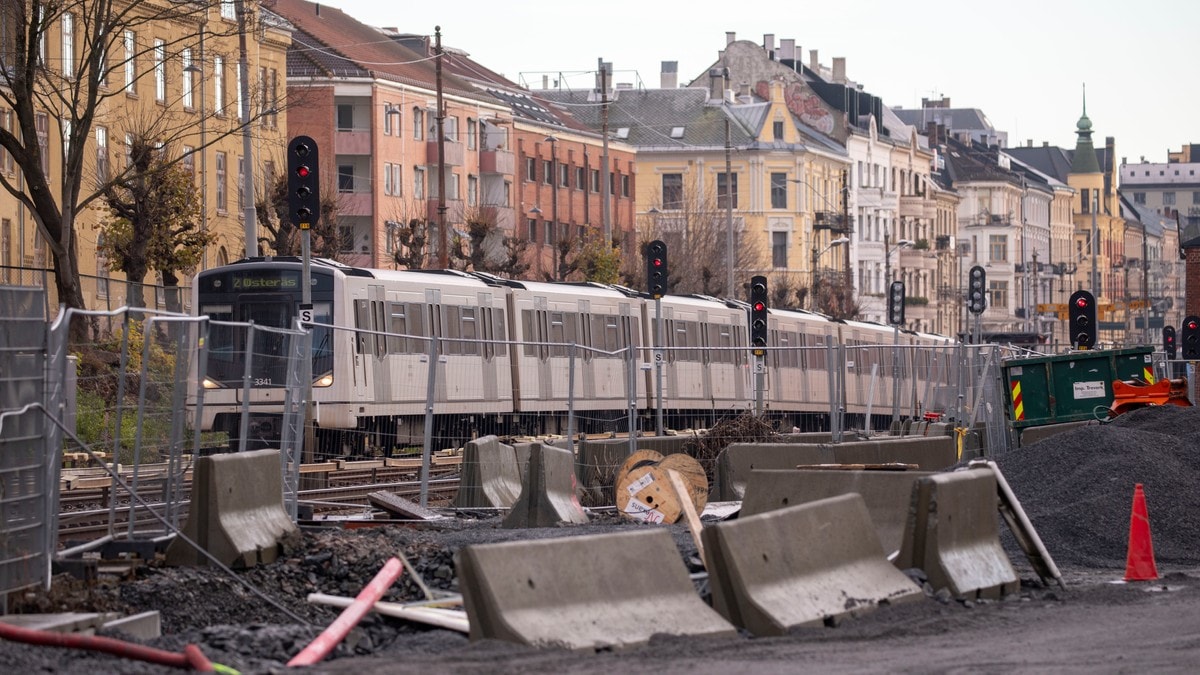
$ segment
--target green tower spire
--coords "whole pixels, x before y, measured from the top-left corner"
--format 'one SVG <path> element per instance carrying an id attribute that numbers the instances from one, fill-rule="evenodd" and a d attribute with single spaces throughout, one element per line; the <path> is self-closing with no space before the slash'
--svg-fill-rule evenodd
<path id="1" fill-rule="evenodd" d="M 1091 138 L 1092 132 L 1092 124 L 1086 113 L 1086 85 L 1084 85 L 1083 94 L 1083 112 L 1077 124 L 1077 143 L 1072 162 L 1071 173 L 1079 174 L 1094 173 L 1102 173 Z"/>

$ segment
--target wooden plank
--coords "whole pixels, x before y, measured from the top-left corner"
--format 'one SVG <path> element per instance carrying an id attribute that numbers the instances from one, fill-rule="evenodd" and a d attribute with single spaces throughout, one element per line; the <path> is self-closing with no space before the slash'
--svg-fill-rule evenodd
<path id="1" fill-rule="evenodd" d="M 797 469 L 810 470 L 867 470 L 890 471 L 898 471 L 919 470 L 919 465 L 915 464 L 891 463 L 884 463 L 880 464 L 804 464 L 795 466 Z"/>
<path id="2" fill-rule="evenodd" d="M 704 549 L 701 539 L 702 526 L 691 497 L 691 487 L 679 472 L 673 469 L 666 469 L 681 504 L 683 514 L 686 520 L 702 564 L 705 559 L 704 554 Z"/>
<path id="3" fill-rule="evenodd" d="M 371 504 L 384 510 L 393 516 L 402 518 L 431 521 L 444 519 L 444 516 L 385 490 L 368 493 L 367 498 Z"/>

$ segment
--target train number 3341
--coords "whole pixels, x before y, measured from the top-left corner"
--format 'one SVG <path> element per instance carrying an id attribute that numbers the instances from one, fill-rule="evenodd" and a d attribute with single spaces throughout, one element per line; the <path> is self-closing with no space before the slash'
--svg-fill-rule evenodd
<path id="1" fill-rule="evenodd" d="M 256 386 L 268 386 L 272 384 L 272 378 L 254 378 L 253 383 Z"/>

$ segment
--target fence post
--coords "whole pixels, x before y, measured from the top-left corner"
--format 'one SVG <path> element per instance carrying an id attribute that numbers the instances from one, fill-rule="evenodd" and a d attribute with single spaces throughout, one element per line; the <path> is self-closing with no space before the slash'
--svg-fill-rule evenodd
<path id="1" fill-rule="evenodd" d="M 831 439 L 835 443 L 841 443 L 844 436 L 847 387 L 846 382 L 846 345 L 838 344 L 836 348 L 837 356 L 837 363 L 836 372 L 838 385 L 837 400 L 836 398 L 837 409 L 836 420 L 837 418 L 836 435 Z"/>
<path id="2" fill-rule="evenodd" d="M 636 451 L 637 423 L 637 381 L 636 377 L 637 369 L 636 352 L 631 343 L 626 349 L 627 373 L 627 394 L 629 450 L 630 454 Z"/>
<path id="3" fill-rule="evenodd" d="M 577 347 L 576 343 L 572 341 L 568 346 L 568 356 L 569 360 L 568 377 L 568 409 L 567 432 L 567 446 L 574 457 L 575 449 L 574 443 L 575 429 L 575 379 Z"/>
<path id="4" fill-rule="evenodd" d="M 241 413 L 239 421 L 239 443 L 238 452 L 244 452 L 247 448 L 247 443 L 249 432 L 249 410 L 251 394 L 253 349 L 256 326 L 252 323 L 248 326 L 247 333 L 242 389 L 242 400 Z"/>
<path id="5" fill-rule="evenodd" d="M 829 426 L 831 434 L 831 438 L 836 437 L 836 413 L 838 404 L 837 399 L 837 376 L 835 362 L 835 352 L 833 338 L 831 335 L 826 335 L 825 340 L 827 371 L 828 398 L 830 407 L 829 418 Z"/>
<path id="6" fill-rule="evenodd" d="M 434 406 L 436 391 L 437 342 L 438 338 L 432 335 L 429 339 L 426 407 L 421 469 L 420 474 L 420 506 L 424 507 L 428 505 L 429 478 L 433 437 L 434 413 Z"/>
<path id="7" fill-rule="evenodd" d="M 864 432 L 869 436 L 873 430 L 871 421 L 873 412 L 874 397 L 876 388 L 879 365 L 878 363 L 873 363 L 872 366 L 871 378 L 867 403 L 866 414 L 864 422 Z"/>

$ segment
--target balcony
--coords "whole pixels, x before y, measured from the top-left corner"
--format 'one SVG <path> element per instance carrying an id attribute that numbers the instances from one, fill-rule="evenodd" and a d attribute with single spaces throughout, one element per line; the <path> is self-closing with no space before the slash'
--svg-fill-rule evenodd
<path id="1" fill-rule="evenodd" d="M 478 211 L 479 217 L 487 219 L 496 226 L 510 235 L 515 232 L 515 209 L 501 205 L 481 205 Z"/>
<path id="2" fill-rule="evenodd" d="M 919 269 L 922 270 L 935 270 L 937 267 L 937 261 L 936 254 L 926 249 L 917 249 L 901 248 L 899 254 L 899 265 L 903 268 L 909 270 Z"/>
<path id="3" fill-rule="evenodd" d="M 338 129 L 335 139 L 335 155 L 372 155 L 372 135 L 369 129 Z"/>
<path id="4" fill-rule="evenodd" d="M 465 149 L 464 144 L 447 140 L 444 143 L 444 163 L 448 166 L 460 166 L 464 165 Z M 435 140 L 426 142 L 426 160 L 428 165 L 436 167 L 438 163 L 438 142 Z"/>
<path id="5" fill-rule="evenodd" d="M 899 197 L 899 216 L 907 218 L 924 218 L 924 204 L 925 200 L 922 196 L 904 195 Z"/>
<path id="6" fill-rule="evenodd" d="M 373 216 L 373 194 L 368 191 L 337 192 L 337 212 L 339 216 Z"/>
<path id="7" fill-rule="evenodd" d="M 844 214 L 834 211 L 818 211 L 814 213 L 814 230 L 828 230 L 840 233 L 848 231 L 845 225 L 846 220 Z"/>
<path id="8" fill-rule="evenodd" d="M 480 174 L 499 174 L 512 175 L 515 171 L 515 160 L 514 155 L 511 151 L 496 149 L 498 150 L 485 150 L 480 153 Z"/>

